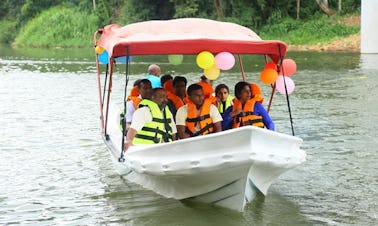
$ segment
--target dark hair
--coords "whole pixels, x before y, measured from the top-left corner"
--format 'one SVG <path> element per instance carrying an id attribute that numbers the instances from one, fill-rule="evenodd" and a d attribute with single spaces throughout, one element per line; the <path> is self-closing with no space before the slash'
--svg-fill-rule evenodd
<path id="1" fill-rule="evenodd" d="M 174 79 L 173 78 L 171 74 L 163 74 L 165 75 L 161 76 L 160 80 L 161 82 L 162 87 L 166 81 Z"/>
<path id="2" fill-rule="evenodd" d="M 137 86 L 139 90 L 140 89 L 142 84 L 144 84 L 149 83 L 151 86 L 151 81 L 147 79 L 141 79 L 138 84 Z"/>
<path id="3" fill-rule="evenodd" d="M 174 86 L 179 82 L 184 82 L 186 87 L 187 83 L 187 79 L 185 77 L 181 76 L 175 76 L 175 78 L 173 80 L 173 86 Z"/>
<path id="4" fill-rule="evenodd" d="M 235 93 L 235 97 L 240 98 L 240 96 L 242 89 L 246 86 L 248 86 L 249 88 L 249 83 L 242 81 L 237 83 L 236 83 L 234 91 Z"/>
<path id="5" fill-rule="evenodd" d="M 215 91 L 215 95 L 217 95 L 219 91 L 223 88 L 225 88 L 229 94 L 229 87 L 227 85 L 223 84 L 220 84 L 216 86 Z"/>
<path id="6" fill-rule="evenodd" d="M 152 91 L 152 95 L 150 96 L 155 96 L 157 92 L 161 90 L 165 91 L 163 88 L 159 87 L 157 88 L 153 88 Z"/>
<path id="7" fill-rule="evenodd" d="M 138 86 L 142 79 L 136 79 L 138 80 L 134 81 L 133 86 Z"/>
<path id="8" fill-rule="evenodd" d="M 188 96 L 189 96 L 191 95 L 193 91 L 198 90 L 203 90 L 202 86 L 198 84 L 192 84 L 188 87 L 187 92 Z"/>

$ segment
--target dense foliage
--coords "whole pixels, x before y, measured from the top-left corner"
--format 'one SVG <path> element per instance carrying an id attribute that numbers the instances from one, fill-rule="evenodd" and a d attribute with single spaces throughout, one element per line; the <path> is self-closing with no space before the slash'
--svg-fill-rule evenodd
<path id="1" fill-rule="evenodd" d="M 67 0 L 2 0 L 0 4 L 0 42 L 11 43 L 16 40 L 15 45 L 40 46 L 50 46 L 54 45 L 63 46 L 87 46 L 95 29 L 110 23 L 127 24 L 133 22 L 156 19 L 167 19 L 189 17 L 200 17 L 233 22 L 249 27 L 267 37 L 277 35 L 277 37 L 305 25 L 308 29 L 319 28 L 316 26 L 328 26 L 324 9 L 319 3 L 327 3 L 327 10 L 336 16 L 360 11 L 360 0 L 309 0 L 305 1 L 295 0 L 216 0 L 210 1 L 190 0 Z M 305 40 L 297 40 L 294 36 L 299 34 L 294 32 L 287 40 L 294 42 L 305 42 Z M 319 22 L 307 23 L 315 17 Z M 312 30 L 299 35 L 307 35 L 312 34 Z M 337 32 L 344 28 L 331 28 Z M 355 32 L 355 30 L 347 28 L 348 32 Z M 328 35 L 334 35 L 334 33 L 326 31 Z"/>

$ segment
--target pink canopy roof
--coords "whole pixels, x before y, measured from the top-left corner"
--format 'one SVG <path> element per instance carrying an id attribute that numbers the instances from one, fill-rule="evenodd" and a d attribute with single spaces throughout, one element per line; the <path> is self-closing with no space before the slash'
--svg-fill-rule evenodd
<path id="1" fill-rule="evenodd" d="M 108 25 L 101 29 L 102 34 L 97 44 L 103 47 L 108 51 L 109 57 L 126 56 L 126 47 L 128 47 L 129 55 L 175 54 L 197 54 L 203 51 L 209 51 L 215 54 L 220 52 L 225 51 L 235 54 L 268 54 L 274 61 L 278 61 L 280 54 L 283 58 L 286 53 L 286 44 L 280 41 L 263 41 L 258 35 L 248 28 L 232 23 L 215 21 L 207 19 L 193 18 L 185 18 L 180 19 L 142 22 L 130 24 L 123 27 L 116 24 Z"/>

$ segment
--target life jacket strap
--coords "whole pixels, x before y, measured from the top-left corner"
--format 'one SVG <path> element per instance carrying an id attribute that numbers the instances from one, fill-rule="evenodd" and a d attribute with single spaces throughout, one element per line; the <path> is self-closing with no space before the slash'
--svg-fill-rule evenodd
<path id="1" fill-rule="evenodd" d="M 187 118 L 186 121 L 189 122 L 197 122 L 202 121 L 208 118 L 210 118 L 210 115 L 208 114 L 194 118 Z"/>
<path id="2" fill-rule="evenodd" d="M 156 137 L 146 135 L 140 134 L 136 134 L 135 137 L 138 138 L 146 140 L 151 140 L 155 143 L 160 143 L 160 139 Z"/>

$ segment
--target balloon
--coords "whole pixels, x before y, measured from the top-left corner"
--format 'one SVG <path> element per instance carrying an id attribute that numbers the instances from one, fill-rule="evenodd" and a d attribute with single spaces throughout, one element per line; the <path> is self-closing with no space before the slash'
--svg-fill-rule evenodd
<path id="1" fill-rule="evenodd" d="M 103 64 L 108 64 L 109 58 L 108 53 L 105 49 L 103 52 L 104 53 L 99 54 L 98 57 L 99 62 Z"/>
<path id="2" fill-rule="evenodd" d="M 183 61 L 183 55 L 174 55 L 170 54 L 172 55 L 168 55 L 168 61 L 172 64 L 174 65 L 178 65 L 182 63 Z"/>
<path id="3" fill-rule="evenodd" d="M 285 86 L 286 83 L 287 92 L 289 96 L 293 91 L 294 91 L 295 87 L 294 81 L 289 77 L 288 76 L 284 76 L 280 75 L 276 81 L 276 88 L 281 94 L 286 95 Z"/>
<path id="4" fill-rule="evenodd" d="M 269 69 L 264 69 L 260 74 L 260 79 L 263 83 L 268 85 L 274 83 L 276 80 L 278 76 L 278 74 L 276 70 L 268 68 Z"/>
<path id="5" fill-rule="evenodd" d="M 265 63 L 264 69 L 272 69 L 277 70 L 277 66 L 274 62 L 270 62 L 266 64 Z"/>
<path id="6" fill-rule="evenodd" d="M 290 59 L 284 59 L 280 68 L 280 75 L 290 76 L 294 74 L 296 72 L 297 66 L 294 60 Z"/>
<path id="7" fill-rule="evenodd" d="M 217 79 L 219 77 L 220 73 L 220 69 L 215 65 L 213 65 L 213 67 L 206 69 L 204 69 L 204 74 L 208 79 L 213 80 Z"/>
<path id="8" fill-rule="evenodd" d="M 235 63 L 235 59 L 233 55 L 231 53 L 227 52 L 219 52 L 215 57 L 215 63 L 219 69 L 223 70 L 227 70 L 231 69 L 234 65 Z"/>
<path id="9" fill-rule="evenodd" d="M 214 64 L 215 63 L 215 59 L 212 53 L 211 53 L 207 51 L 203 51 L 197 55 L 196 60 L 198 66 L 203 69 L 207 69 L 211 68 Z"/>
<path id="10" fill-rule="evenodd" d="M 102 51 L 106 50 L 104 48 L 100 46 L 96 46 L 95 49 L 96 54 L 100 54 L 104 52 Z"/>
<path id="11" fill-rule="evenodd" d="M 119 57 L 115 58 L 115 61 L 122 64 L 125 64 L 127 60 L 127 57 L 125 56 L 121 56 L 123 57 Z M 129 58 L 129 62 L 131 62 L 132 58 L 132 56 L 128 56 Z"/>

